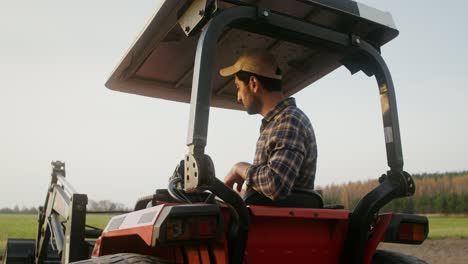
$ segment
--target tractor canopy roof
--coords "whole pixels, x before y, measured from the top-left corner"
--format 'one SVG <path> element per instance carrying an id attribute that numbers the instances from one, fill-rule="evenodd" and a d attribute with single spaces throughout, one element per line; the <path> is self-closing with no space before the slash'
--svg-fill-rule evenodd
<path id="1" fill-rule="evenodd" d="M 212 16 L 216 16 L 216 12 L 238 5 L 253 5 L 303 21 L 340 33 L 357 36 L 378 48 L 394 38 L 398 35 L 391 14 L 350 0 L 249 0 L 235 1 L 229 0 L 207 1 L 166 0 L 156 12 L 144 30 L 116 68 L 106 83 L 107 88 L 118 91 L 180 102 L 190 102 L 192 81 L 197 45 L 201 30 L 193 31 L 187 34 L 188 29 L 184 24 L 187 20 L 180 12 L 189 4 L 195 2 L 205 2 L 215 6 Z M 264 48 L 274 54 L 283 73 L 283 90 L 287 97 L 301 90 L 341 66 L 347 51 L 342 48 L 329 46 L 319 42 L 315 45 L 302 45 L 297 41 L 290 41 L 286 33 L 269 29 L 265 35 L 258 22 L 250 24 L 234 25 L 226 29 L 218 40 L 215 68 L 203 70 L 214 71 L 214 78 L 212 84 L 211 106 L 234 109 L 240 109 L 241 105 L 236 103 L 236 92 L 231 78 L 220 77 L 218 69 L 232 64 L 245 49 L 254 48 Z"/>

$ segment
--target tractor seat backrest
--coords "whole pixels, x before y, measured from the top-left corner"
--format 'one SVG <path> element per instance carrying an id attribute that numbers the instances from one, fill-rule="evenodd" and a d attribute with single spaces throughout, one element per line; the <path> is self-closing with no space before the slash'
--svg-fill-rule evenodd
<path id="1" fill-rule="evenodd" d="M 246 192 L 243 197 L 244 200 L 247 205 L 251 205 L 274 206 L 279 207 L 302 208 L 323 208 L 323 202 L 322 198 L 320 194 L 314 190 L 306 189 L 297 189 L 293 190 L 290 196 L 283 200 L 274 201 L 260 193 L 251 188 L 249 188 Z"/>

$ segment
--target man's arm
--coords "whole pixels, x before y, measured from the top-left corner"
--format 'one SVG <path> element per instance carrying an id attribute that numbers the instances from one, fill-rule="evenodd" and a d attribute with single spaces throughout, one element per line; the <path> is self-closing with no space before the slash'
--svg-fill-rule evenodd
<path id="1" fill-rule="evenodd" d="M 244 182 L 246 178 L 248 168 L 252 165 L 246 162 L 240 162 L 235 164 L 227 175 L 224 180 L 224 182 L 228 187 L 233 188 L 235 182 L 237 185 L 237 191 L 240 192 L 242 188 Z"/>
<path id="2" fill-rule="evenodd" d="M 267 165 L 253 165 L 249 167 L 246 173 L 246 184 L 252 187 L 264 195 L 273 200 L 280 200 L 286 198 L 290 193 L 294 184 L 295 180 L 299 174 L 300 168 L 304 158 L 303 152 L 293 149 L 282 149 L 275 152 L 271 157 Z"/>

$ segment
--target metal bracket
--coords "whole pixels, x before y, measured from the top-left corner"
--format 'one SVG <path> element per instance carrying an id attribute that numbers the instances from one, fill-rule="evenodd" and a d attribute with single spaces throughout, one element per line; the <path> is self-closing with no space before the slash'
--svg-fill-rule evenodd
<path id="1" fill-rule="evenodd" d="M 257 14 L 258 18 L 262 18 L 265 19 L 269 17 L 270 15 L 271 10 L 269 9 L 262 8 L 258 8 L 257 10 Z"/>
<path id="2" fill-rule="evenodd" d="M 53 161 L 51 162 L 52 168 L 52 177 L 63 176 L 64 178 L 66 174 L 65 171 L 65 163 L 60 161 Z"/>
<path id="3" fill-rule="evenodd" d="M 184 189 L 187 193 L 188 192 L 195 190 L 198 186 L 200 173 L 200 167 L 196 158 L 192 154 L 188 154 L 185 156 L 184 169 Z"/>
<path id="4" fill-rule="evenodd" d="M 354 46 L 359 47 L 361 44 L 361 38 L 359 36 L 352 34 L 351 37 L 351 42 L 353 43 L 350 43 Z"/>
<path id="5" fill-rule="evenodd" d="M 213 0 L 193 0 L 190 4 L 186 4 L 179 12 L 179 16 L 178 21 L 180 26 L 187 36 L 191 35 L 204 25 L 208 20 L 211 14 L 213 14 L 217 9 L 217 1 Z"/>

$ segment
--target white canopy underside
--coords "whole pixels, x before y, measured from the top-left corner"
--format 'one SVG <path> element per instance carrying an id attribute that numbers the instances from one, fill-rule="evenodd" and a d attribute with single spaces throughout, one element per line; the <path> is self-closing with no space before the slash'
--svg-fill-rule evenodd
<path id="1" fill-rule="evenodd" d="M 179 25 L 177 19 L 177 13 L 185 0 L 166 0 L 156 13 L 150 22 L 112 74 L 106 84 L 109 89 L 140 95 L 182 102 L 190 102 L 192 80 L 197 42 L 200 34 L 187 37 Z M 218 73 L 219 68 L 232 64 L 246 48 L 265 48 L 275 55 L 283 73 L 283 90 L 286 95 L 291 95 L 302 89 L 341 66 L 342 53 L 324 46 L 309 47 L 229 27 L 218 40 L 216 64 L 215 69 L 203 69 L 215 71 L 212 90 L 211 105 L 217 107 L 237 109 L 242 107 L 236 103 L 236 92 L 231 78 L 221 77 Z M 394 26 L 391 15 L 349 0 L 295 1 L 274 0 L 246 1 L 294 17 L 344 33 L 355 34 L 365 39 L 371 36 L 373 44 L 379 47 L 394 38 L 398 33 Z M 218 9 L 229 8 L 232 4 L 218 1 Z M 346 10 L 339 10 L 345 7 L 351 7 Z"/>

